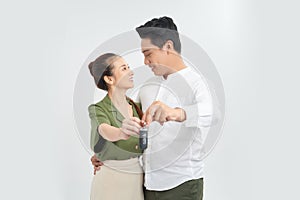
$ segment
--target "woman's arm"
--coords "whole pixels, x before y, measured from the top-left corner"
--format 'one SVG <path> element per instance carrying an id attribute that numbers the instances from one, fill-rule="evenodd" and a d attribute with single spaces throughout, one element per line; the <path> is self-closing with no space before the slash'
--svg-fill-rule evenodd
<path id="1" fill-rule="evenodd" d="M 105 139 L 112 142 L 120 140 L 127 140 L 130 136 L 121 131 L 121 128 L 117 128 L 104 123 L 98 126 L 98 133 Z"/>
<path id="2" fill-rule="evenodd" d="M 100 124 L 98 127 L 98 133 L 105 139 L 112 142 L 120 140 L 126 140 L 132 135 L 138 135 L 139 133 L 139 129 L 141 128 L 140 123 L 140 119 L 139 119 L 135 117 L 131 117 L 130 119 L 124 119 L 122 123 L 122 127 L 121 128 L 117 128 L 112 126 L 105 123 Z"/>

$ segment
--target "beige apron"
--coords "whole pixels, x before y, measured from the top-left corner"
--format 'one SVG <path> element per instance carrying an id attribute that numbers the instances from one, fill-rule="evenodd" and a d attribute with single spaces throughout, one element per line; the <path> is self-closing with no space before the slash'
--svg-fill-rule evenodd
<path id="1" fill-rule="evenodd" d="M 139 158 L 133 158 L 126 160 L 110 160 L 104 161 L 104 165 L 101 168 L 93 178 L 91 189 L 91 200 L 144 200 L 143 189 L 143 171 L 139 163 Z"/>

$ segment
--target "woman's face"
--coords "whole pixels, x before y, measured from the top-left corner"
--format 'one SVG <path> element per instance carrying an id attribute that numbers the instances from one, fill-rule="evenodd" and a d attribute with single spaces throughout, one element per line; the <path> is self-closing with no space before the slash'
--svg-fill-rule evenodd
<path id="1" fill-rule="evenodd" d="M 126 62 L 122 57 L 120 57 L 115 61 L 113 63 L 113 67 L 114 65 L 112 72 L 113 72 L 113 76 L 111 77 L 113 80 L 113 86 L 124 89 L 128 89 L 134 87 L 133 77 L 134 75 L 133 71 L 130 68 Z"/>

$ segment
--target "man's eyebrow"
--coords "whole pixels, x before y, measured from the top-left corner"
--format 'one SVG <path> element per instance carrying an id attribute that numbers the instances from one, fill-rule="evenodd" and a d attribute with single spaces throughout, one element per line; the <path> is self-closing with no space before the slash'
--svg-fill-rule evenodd
<path id="1" fill-rule="evenodd" d="M 145 53 L 150 50 L 148 49 L 144 50 L 143 49 L 142 53 Z"/>

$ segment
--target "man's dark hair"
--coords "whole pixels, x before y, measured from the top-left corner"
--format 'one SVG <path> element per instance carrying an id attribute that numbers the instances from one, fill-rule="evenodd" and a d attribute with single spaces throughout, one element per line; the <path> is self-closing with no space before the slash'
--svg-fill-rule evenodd
<path id="1" fill-rule="evenodd" d="M 136 30 L 141 38 L 143 39 L 148 38 L 150 39 L 152 44 L 157 46 L 161 49 L 165 43 L 169 40 L 171 40 L 172 41 L 174 45 L 174 49 L 179 53 L 181 53 L 181 44 L 179 36 L 177 29 L 177 27 L 171 18 L 165 16 L 160 18 L 155 18 L 136 28 Z"/>

